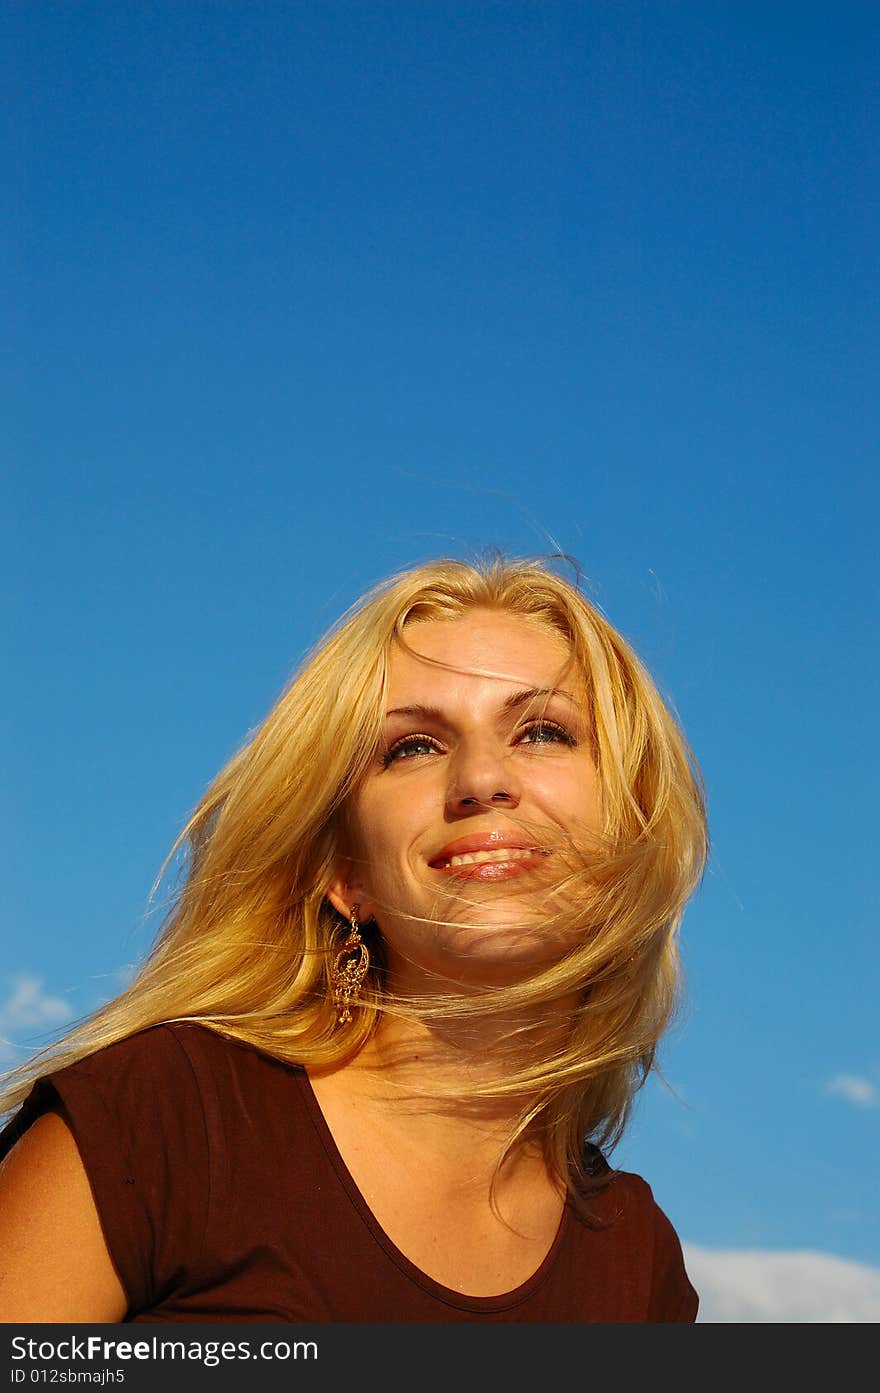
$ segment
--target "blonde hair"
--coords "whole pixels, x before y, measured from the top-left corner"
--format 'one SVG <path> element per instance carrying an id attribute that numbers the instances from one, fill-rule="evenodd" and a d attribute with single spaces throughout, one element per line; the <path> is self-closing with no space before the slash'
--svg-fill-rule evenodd
<path id="1" fill-rule="evenodd" d="M 599 849 L 569 846 L 552 917 L 572 945 L 559 962 L 508 988 L 421 1005 L 427 1012 L 476 1013 L 568 998 L 576 987 L 579 1002 L 566 1037 L 546 1058 L 529 1054 L 528 1039 L 510 1038 L 511 1065 L 500 1085 L 482 1087 L 485 1095 L 527 1098 L 512 1136 L 537 1137 L 556 1173 L 583 1190 L 592 1184 L 583 1158 L 586 1138 L 606 1150 L 618 1140 L 682 994 L 677 933 L 686 902 L 699 882 L 708 846 L 700 772 L 676 720 L 633 650 L 578 588 L 552 569 L 553 560 L 510 559 L 496 553 L 471 561 L 440 559 L 397 573 L 364 595 L 314 647 L 268 715 L 210 786 L 168 855 L 186 852 L 185 874 L 154 945 L 131 984 L 63 1038 L 8 1075 L 0 1106 L 9 1111 L 23 1101 L 33 1080 L 147 1027 L 170 1021 L 195 1021 L 285 1061 L 317 1067 L 345 1063 L 370 1039 L 382 1011 L 403 1009 L 386 992 L 382 970 L 372 973 L 351 1024 L 339 1030 L 329 988 L 330 967 L 348 926 L 325 898 L 341 848 L 347 799 L 358 787 L 380 746 L 389 652 L 411 626 L 430 619 L 455 619 L 478 607 L 528 617 L 562 636 L 587 686 L 605 824 Z"/>

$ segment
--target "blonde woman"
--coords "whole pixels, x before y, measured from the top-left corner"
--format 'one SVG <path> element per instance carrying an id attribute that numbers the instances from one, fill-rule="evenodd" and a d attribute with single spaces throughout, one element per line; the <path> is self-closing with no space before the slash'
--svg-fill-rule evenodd
<path id="1" fill-rule="evenodd" d="M 215 780 L 180 838 L 190 853 L 183 885 L 156 944 L 133 983 L 74 1032 L 7 1078 L 0 1189 L 0 1317 L 3 1321 L 690 1322 L 698 1309 L 675 1232 L 644 1180 L 608 1164 L 680 992 L 677 926 L 704 867 L 707 831 L 699 776 L 682 733 L 635 654 L 598 611 L 548 563 L 494 557 L 474 563 L 442 559 L 396 575 L 363 598 L 315 648 L 263 724 Z"/>

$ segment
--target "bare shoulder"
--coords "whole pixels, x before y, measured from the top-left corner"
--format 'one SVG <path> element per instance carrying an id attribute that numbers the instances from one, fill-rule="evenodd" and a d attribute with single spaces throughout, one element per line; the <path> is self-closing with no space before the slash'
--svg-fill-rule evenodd
<path id="1" fill-rule="evenodd" d="M 109 1255 L 90 1186 L 73 1134 L 59 1112 L 46 1112 L 31 1125 L 0 1165 L 0 1322 L 118 1322 L 124 1317 L 128 1305 L 124 1290 Z"/>

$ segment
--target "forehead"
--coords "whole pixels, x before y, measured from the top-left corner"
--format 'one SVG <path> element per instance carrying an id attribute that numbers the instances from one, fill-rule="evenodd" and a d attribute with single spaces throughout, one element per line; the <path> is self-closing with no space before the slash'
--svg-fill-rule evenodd
<path id="1" fill-rule="evenodd" d="M 571 661 L 571 647 L 562 634 L 536 619 L 501 611 L 475 609 L 458 618 L 419 621 L 408 624 L 403 631 L 406 647 L 394 642 L 389 657 L 389 689 L 396 694 L 400 688 L 412 686 L 457 686 L 464 682 L 499 681 L 525 686 L 553 686 L 565 677 L 569 685 L 580 677 Z"/>

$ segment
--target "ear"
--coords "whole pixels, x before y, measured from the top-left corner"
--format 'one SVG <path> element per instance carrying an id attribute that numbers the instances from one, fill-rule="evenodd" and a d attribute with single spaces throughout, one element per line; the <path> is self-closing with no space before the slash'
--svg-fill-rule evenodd
<path id="1" fill-rule="evenodd" d="M 365 889 L 357 874 L 357 867 L 350 857 L 340 857 L 333 876 L 327 887 L 326 897 L 333 906 L 346 920 L 350 919 L 352 909 L 356 909 L 358 922 L 363 924 L 373 917 L 372 905 Z"/>

